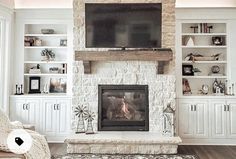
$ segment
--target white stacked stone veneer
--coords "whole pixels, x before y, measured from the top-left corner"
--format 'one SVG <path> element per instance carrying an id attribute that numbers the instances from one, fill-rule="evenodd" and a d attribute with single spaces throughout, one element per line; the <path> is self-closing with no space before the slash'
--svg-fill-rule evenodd
<path id="1" fill-rule="evenodd" d="M 157 71 L 158 62 L 154 61 L 153 62 L 139 61 L 119 61 L 93 62 L 92 67 L 92 74 L 84 74 L 82 61 L 74 62 L 73 71 L 73 109 L 78 105 L 88 105 L 90 110 L 98 114 L 98 85 L 101 84 L 137 84 L 148 85 L 149 89 L 149 133 L 155 133 L 156 136 L 161 137 L 162 135 L 162 127 L 163 123 L 162 114 L 167 102 L 172 101 L 174 110 L 175 108 L 175 102 L 173 102 L 175 98 L 175 87 L 174 64 L 173 62 L 170 63 L 168 71 L 170 70 L 168 75 L 159 75 Z M 171 48 L 174 53 L 175 43 L 175 0 L 74 0 L 74 49 L 77 51 L 83 51 L 90 50 L 98 51 L 107 49 L 85 48 L 85 3 L 162 3 L 162 48 Z M 73 114 L 72 125 L 73 130 L 76 130 L 77 120 Z M 96 116 L 93 122 L 94 130 L 97 131 L 97 126 L 98 122 Z M 73 142 L 74 136 L 66 141 Z M 100 135 L 103 132 L 99 132 Z"/>

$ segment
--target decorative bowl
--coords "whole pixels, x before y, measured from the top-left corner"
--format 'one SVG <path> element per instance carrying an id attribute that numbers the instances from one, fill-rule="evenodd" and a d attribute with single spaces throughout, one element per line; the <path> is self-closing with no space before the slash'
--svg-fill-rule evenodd
<path id="1" fill-rule="evenodd" d="M 54 29 L 41 29 L 41 33 L 44 34 L 53 34 L 54 33 Z"/>

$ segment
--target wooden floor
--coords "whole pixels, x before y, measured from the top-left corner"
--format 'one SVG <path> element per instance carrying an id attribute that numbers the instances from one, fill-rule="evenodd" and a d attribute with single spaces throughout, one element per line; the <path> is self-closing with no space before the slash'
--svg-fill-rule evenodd
<path id="1" fill-rule="evenodd" d="M 179 146 L 178 151 L 179 154 L 190 154 L 195 155 L 200 159 L 236 159 L 236 146 L 188 146 L 190 145 L 186 146 L 181 145 L 183 146 Z M 66 145 L 64 144 L 49 144 L 49 145 L 51 152 L 52 155 L 59 155 L 66 154 Z"/>

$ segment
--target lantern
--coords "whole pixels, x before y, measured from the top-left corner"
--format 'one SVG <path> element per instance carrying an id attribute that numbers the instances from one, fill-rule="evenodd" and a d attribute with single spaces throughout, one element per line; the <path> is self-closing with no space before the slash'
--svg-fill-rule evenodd
<path id="1" fill-rule="evenodd" d="M 175 131 L 174 124 L 174 115 L 175 111 L 171 108 L 171 104 L 169 103 L 168 102 L 166 109 L 164 109 L 163 114 L 163 136 L 173 137 L 174 135 L 174 129 Z"/>

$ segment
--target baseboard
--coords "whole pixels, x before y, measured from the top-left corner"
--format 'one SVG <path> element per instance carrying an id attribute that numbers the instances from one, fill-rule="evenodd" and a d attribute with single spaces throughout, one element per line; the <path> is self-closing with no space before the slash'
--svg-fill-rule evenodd
<path id="1" fill-rule="evenodd" d="M 180 138 L 182 139 L 182 143 L 179 145 L 229 145 L 236 146 L 236 139 L 188 139 Z"/>

